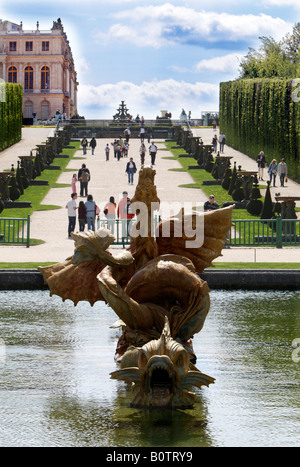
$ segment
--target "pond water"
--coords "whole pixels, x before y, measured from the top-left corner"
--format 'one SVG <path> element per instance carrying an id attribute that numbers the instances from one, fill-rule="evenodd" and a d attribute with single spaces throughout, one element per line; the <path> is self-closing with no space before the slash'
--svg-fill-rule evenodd
<path id="1" fill-rule="evenodd" d="M 97 303 L 92 307 L 86 303 L 81 303 L 75 308 L 70 300 L 63 303 L 59 297 L 50 297 L 48 291 L 7 291 L 0 294 L 0 446 L 59 446 L 156 447 L 245 446 L 298 446 L 300 442 L 300 389 L 299 385 L 300 351 L 293 347 L 300 338 L 300 291 L 287 292 L 265 291 L 211 291 L 211 309 L 203 330 L 194 339 L 194 349 L 198 357 L 197 368 L 216 379 L 215 384 L 203 389 L 196 389 L 197 397 L 194 408 L 190 410 L 143 410 L 130 408 L 131 392 L 129 386 L 122 382 L 110 379 L 109 373 L 117 368 L 113 359 L 119 331 L 108 327 L 118 319 L 114 312 L 104 303 Z"/>

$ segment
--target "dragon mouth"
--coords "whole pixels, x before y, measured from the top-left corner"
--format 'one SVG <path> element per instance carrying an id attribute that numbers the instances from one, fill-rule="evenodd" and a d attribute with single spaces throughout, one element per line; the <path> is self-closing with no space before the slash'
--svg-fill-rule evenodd
<path id="1" fill-rule="evenodd" d="M 146 371 L 146 389 L 149 400 L 152 406 L 164 406 L 168 405 L 175 391 L 175 374 L 174 367 L 171 361 L 168 357 L 164 356 L 155 356 L 150 359 L 147 366 Z"/>

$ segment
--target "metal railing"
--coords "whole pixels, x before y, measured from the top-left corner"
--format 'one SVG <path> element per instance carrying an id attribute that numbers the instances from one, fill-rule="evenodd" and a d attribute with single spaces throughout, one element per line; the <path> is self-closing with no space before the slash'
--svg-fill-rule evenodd
<path id="1" fill-rule="evenodd" d="M 236 247 L 240 246 L 249 247 L 267 246 L 281 248 L 284 246 L 300 246 L 300 219 L 292 220 L 279 218 L 268 220 L 262 220 L 258 219 L 252 220 L 232 220 L 232 227 L 228 233 L 228 240 L 226 245 Z M 30 215 L 26 218 L 0 218 L 0 244 L 9 244 L 30 246 Z M 130 244 L 130 232 L 137 219 L 117 219 L 113 220 L 105 219 L 101 219 L 97 217 L 97 229 L 104 228 L 109 229 L 116 239 L 113 245 L 122 245 L 124 247 Z M 154 221 L 154 231 L 160 220 L 156 215 Z"/>
<path id="2" fill-rule="evenodd" d="M 229 246 L 275 246 L 280 249 L 284 246 L 300 246 L 300 219 L 282 219 L 279 215 L 276 219 L 266 220 L 233 220 L 232 222 L 233 226 L 230 231 L 229 238 Z"/>
<path id="3" fill-rule="evenodd" d="M 0 244 L 10 244 L 25 245 L 28 249 L 30 245 L 30 215 L 26 218 L 4 218 L 0 217 Z"/>
<path id="4" fill-rule="evenodd" d="M 111 231 L 114 236 L 116 240 L 114 241 L 113 245 L 121 245 L 124 247 L 130 244 L 130 233 L 134 224 L 137 222 L 137 218 L 129 219 L 100 219 L 98 216 L 97 221 L 97 229 L 105 228 Z M 155 232 L 156 227 L 160 221 L 160 219 L 158 216 L 154 216 L 154 222 L 153 231 Z"/>
<path id="5" fill-rule="evenodd" d="M 133 121 L 130 124 L 126 121 L 120 121 L 109 119 L 80 119 L 76 120 L 72 119 L 65 122 L 76 126 L 89 127 L 108 127 L 112 126 L 125 128 L 129 125 L 129 128 L 140 128 L 142 123 Z M 143 125 L 145 128 L 154 126 L 169 127 L 173 125 L 179 125 L 179 120 L 169 119 L 171 120 L 149 120 L 145 120 Z"/>
<path id="6" fill-rule="evenodd" d="M 228 235 L 228 240 L 224 246 L 242 246 L 246 247 L 259 246 L 267 246 L 281 248 L 284 246 L 300 246 L 300 220 L 289 220 L 278 217 L 276 219 L 266 220 L 254 219 L 256 220 L 232 220 L 233 225 Z M 113 245 L 126 245 L 130 244 L 130 239 L 129 234 L 132 226 L 136 219 L 128 220 L 103 220 L 98 218 L 97 228 L 107 228 L 113 233 L 116 239 Z M 160 219 L 155 216 L 154 223 L 154 231 Z"/>

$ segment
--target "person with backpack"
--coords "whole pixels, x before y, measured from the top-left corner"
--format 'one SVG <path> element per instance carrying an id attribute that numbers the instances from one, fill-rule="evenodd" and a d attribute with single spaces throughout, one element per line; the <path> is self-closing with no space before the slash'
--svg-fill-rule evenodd
<path id="1" fill-rule="evenodd" d="M 90 172 L 88 168 L 87 168 L 85 164 L 82 164 L 82 166 L 79 170 L 78 172 L 78 176 L 77 177 L 80 182 L 80 195 L 82 198 L 83 194 L 83 190 L 82 179 L 82 174 L 84 170 L 88 173 L 89 177 L 89 181 L 90 179 Z M 86 192 L 86 197 L 87 195 L 87 190 Z"/>
<path id="2" fill-rule="evenodd" d="M 89 173 L 86 168 L 82 170 L 81 177 L 80 177 L 82 189 L 82 196 L 84 196 L 88 197 L 88 183 L 90 179 Z"/>
<path id="3" fill-rule="evenodd" d="M 88 142 L 86 137 L 84 137 L 81 142 L 81 145 L 83 149 L 83 155 L 86 155 L 86 153 Z"/>

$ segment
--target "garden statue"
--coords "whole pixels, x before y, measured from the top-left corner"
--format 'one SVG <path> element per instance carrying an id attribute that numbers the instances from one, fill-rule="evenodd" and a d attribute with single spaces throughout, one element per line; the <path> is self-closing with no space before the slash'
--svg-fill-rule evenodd
<path id="1" fill-rule="evenodd" d="M 39 268 L 52 293 L 61 296 L 63 300 L 70 299 L 76 304 L 83 299 L 93 304 L 100 300 L 105 300 L 119 317 L 123 332 L 117 345 L 115 359 L 122 369 L 112 373 L 110 377 L 135 383 L 136 389 L 132 405 L 145 407 L 156 406 L 185 407 L 192 405 L 194 396 L 186 389 L 190 386 L 208 385 L 215 380 L 203 374 L 194 366 L 196 359 L 192 344 L 192 337 L 202 329 L 210 306 L 209 287 L 199 276 L 221 253 L 227 233 L 231 226 L 232 207 L 209 212 L 185 212 L 183 208 L 178 215 L 162 220 L 153 234 L 153 212 L 159 208 L 160 201 L 154 183 L 155 169 L 144 166 L 139 173 L 139 181 L 131 203 L 137 218 L 130 231 L 130 246 L 119 254 L 113 255 L 107 250 L 114 240 L 113 235 L 106 229 L 71 234 L 75 241 L 74 255 L 63 262 L 52 266 Z M 203 229 L 202 241 L 197 237 L 202 225 Z"/>

